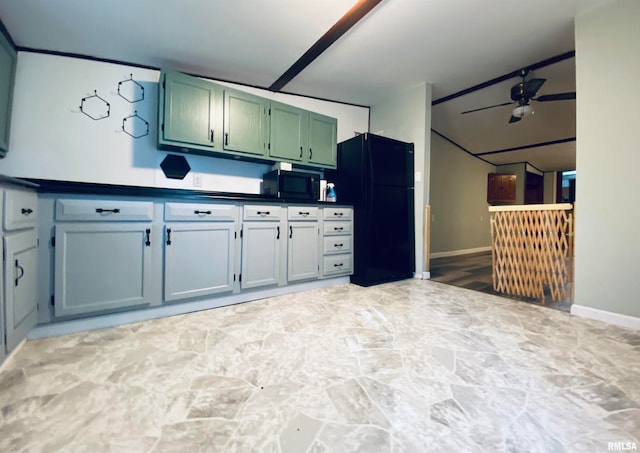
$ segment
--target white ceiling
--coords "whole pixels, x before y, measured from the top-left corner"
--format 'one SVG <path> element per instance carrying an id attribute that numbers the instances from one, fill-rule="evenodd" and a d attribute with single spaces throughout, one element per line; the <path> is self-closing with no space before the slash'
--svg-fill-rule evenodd
<path id="1" fill-rule="evenodd" d="M 74 0 L 0 0 L 0 17 L 15 43 L 20 47 L 77 54 L 176 70 L 266 88 L 276 80 L 354 4 L 356 0 L 120 0 L 98 1 Z M 532 64 L 574 49 L 573 18 L 581 12 L 609 0 L 384 0 L 282 89 L 286 92 L 363 105 L 372 105 L 396 88 L 425 81 L 432 84 L 434 100 Z M 534 116 L 508 126 L 509 106 L 462 116 L 461 111 L 509 100 L 509 88 L 519 80 L 513 80 L 434 106 L 432 127 L 474 154 L 575 136 L 575 101 L 552 102 L 538 105 Z M 559 64 L 536 71 L 536 76 L 549 78 L 539 95 L 566 90 L 575 78 L 572 58 L 569 64 Z M 539 163 L 541 170 L 552 170 L 555 164 L 545 161 Z"/>

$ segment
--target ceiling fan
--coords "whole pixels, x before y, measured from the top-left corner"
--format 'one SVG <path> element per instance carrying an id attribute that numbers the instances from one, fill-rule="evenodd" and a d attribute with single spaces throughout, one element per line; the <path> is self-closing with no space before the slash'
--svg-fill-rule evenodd
<path id="1" fill-rule="evenodd" d="M 510 91 L 512 101 L 475 109 L 465 111 L 460 114 L 465 114 L 513 104 L 518 104 L 513 110 L 508 123 L 514 123 L 520 121 L 523 117 L 533 113 L 533 109 L 529 103 L 531 101 L 543 102 L 569 100 L 576 99 L 576 92 L 556 93 L 534 97 L 547 79 L 542 78 L 532 78 L 526 79 L 530 71 L 523 68 L 520 72 L 520 77 L 522 77 L 522 81 L 513 86 Z"/>

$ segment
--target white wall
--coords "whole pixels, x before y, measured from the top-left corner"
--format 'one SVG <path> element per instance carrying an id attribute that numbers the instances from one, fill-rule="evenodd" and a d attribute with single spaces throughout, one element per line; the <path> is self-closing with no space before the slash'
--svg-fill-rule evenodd
<path id="1" fill-rule="evenodd" d="M 18 58 L 9 153 L 5 159 L 0 161 L 0 172 L 9 176 L 156 187 L 195 188 L 190 174 L 183 181 L 166 179 L 159 166 L 167 152 L 157 150 L 157 123 L 158 71 L 81 59 L 24 52 L 20 52 Z M 259 193 L 261 176 L 269 169 L 269 165 L 201 156 L 185 155 L 194 173 L 202 174 L 202 190 Z M 338 118 L 338 141 L 352 137 L 354 130 L 367 131 L 369 113 L 367 108 L 282 94 L 234 85 L 241 89 Z M 93 94 L 94 90 L 111 105 L 110 117 L 95 121 L 83 114 L 79 107 L 83 97 Z M 117 94 L 118 83 L 131 75 L 145 87 L 145 100 L 135 103 L 129 103 Z M 122 119 L 135 111 L 150 124 L 149 136 L 134 139 L 122 131 Z"/>
<path id="2" fill-rule="evenodd" d="M 417 85 L 403 88 L 391 93 L 384 99 L 371 106 L 370 131 L 375 134 L 414 143 L 414 166 L 416 174 L 415 187 L 415 218 L 416 248 L 415 252 L 416 262 L 416 275 L 421 276 L 425 269 L 424 256 L 424 208 L 429 202 L 429 177 L 431 114 L 431 85 L 427 83 L 422 83 Z"/>
<path id="3" fill-rule="evenodd" d="M 580 180 L 576 190 L 575 304 L 634 317 L 640 317 L 640 191 L 636 186 L 640 164 L 640 135 L 638 131 L 640 92 L 637 88 L 640 71 L 640 0 L 619 0 L 576 17 L 577 147 L 577 160 L 576 171 Z"/>
<path id="4" fill-rule="evenodd" d="M 468 154 L 435 133 L 431 133 L 430 196 L 432 221 L 431 226 L 431 253 L 456 252 L 487 247 L 491 245 L 490 227 L 487 197 L 487 174 L 494 172 L 496 167 Z"/>
<path id="5" fill-rule="evenodd" d="M 551 172 L 545 172 L 543 176 L 544 176 L 544 204 L 551 204 L 556 203 L 557 181 L 557 172 L 553 171 Z"/>

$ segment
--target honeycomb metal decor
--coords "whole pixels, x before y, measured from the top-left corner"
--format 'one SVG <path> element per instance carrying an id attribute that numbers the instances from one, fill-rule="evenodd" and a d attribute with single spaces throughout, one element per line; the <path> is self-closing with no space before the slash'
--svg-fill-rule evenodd
<path id="1" fill-rule="evenodd" d="M 143 137 L 149 134 L 149 123 L 138 115 L 137 111 L 134 111 L 134 114 L 127 117 L 123 118 L 122 129 L 125 133 L 129 135 L 135 139 Z"/>
<path id="2" fill-rule="evenodd" d="M 82 113 L 94 120 L 100 120 L 109 117 L 110 113 L 110 104 L 104 99 L 97 94 L 97 90 L 94 90 L 94 94 L 86 97 L 82 98 L 80 107 L 79 107 Z"/>
<path id="3" fill-rule="evenodd" d="M 139 83 L 133 79 L 133 74 L 130 74 L 130 78 L 119 82 L 117 91 L 119 96 L 126 100 L 130 103 L 135 103 L 144 100 L 144 87 Z"/>

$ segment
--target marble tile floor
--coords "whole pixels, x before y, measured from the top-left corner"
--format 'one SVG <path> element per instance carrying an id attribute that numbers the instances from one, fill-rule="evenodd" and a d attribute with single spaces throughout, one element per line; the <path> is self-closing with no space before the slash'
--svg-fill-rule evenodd
<path id="1" fill-rule="evenodd" d="M 217 309 L 73 335 L 28 341 L 0 373 L 0 452 L 121 452 L 292 452 L 296 453 L 361 452 L 423 453 L 428 452 L 607 452 L 611 441 L 640 448 L 640 333 L 528 304 L 431 281 L 414 279 L 366 288 L 348 284 Z"/>
<path id="2" fill-rule="evenodd" d="M 498 293 L 493 289 L 492 270 L 492 258 L 491 251 L 477 253 L 430 259 L 430 268 L 431 280 L 486 293 L 503 296 L 518 300 L 564 311 L 569 313 L 571 306 L 571 300 L 554 301 L 547 290 L 544 301 L 540 298 L 509 295 Z"/>

